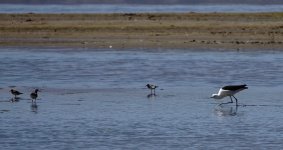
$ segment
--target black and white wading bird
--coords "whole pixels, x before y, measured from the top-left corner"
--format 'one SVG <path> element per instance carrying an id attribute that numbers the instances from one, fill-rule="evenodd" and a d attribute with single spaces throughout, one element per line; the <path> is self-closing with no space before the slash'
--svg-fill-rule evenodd
<path id="1" fill-rule="evenodd" d="M 231 101 L 227 103 L 233 103 L 233 101 L 232 97 L 236 100 L 236 104 L 238 107 L 238 101 L 236 97 L 233 95 L 245 89 L 248 89 L 247 85 L 245 84 L 241 85 L 233 85 L 225 86 L 221 88 L 220 89 L 218 93 L 219 94 L 212 94 L 211 98 L 217 99 L 221 99 L 227 96 L 229 96 Z M 219 105 L 224 104 L 226 103 L 222 103 Z"/>
<path id="2" fill-rule="evenodd" d="M 147 84 L 146 87 L 151 90 L 151 94 L 154 94 L 155 96 L 155 90 L 158 86 L 151 84 Z"/>
<path id="3" fill-rule="evenodd" d="M 35 91 L 30 94 L 30 96 L 32 100 L 32 101 L 36 101 L 36 100 L 38 96 L 38 91 L 40 90 L 36 89 L 35 90 Z"/>
<path id="4" fill-rule="evenodd" d="M 24 94 L 16 90 L 12 89 L 10 91 L 15 97 L 16 100 L 17 96 L 22 94 Z"/>

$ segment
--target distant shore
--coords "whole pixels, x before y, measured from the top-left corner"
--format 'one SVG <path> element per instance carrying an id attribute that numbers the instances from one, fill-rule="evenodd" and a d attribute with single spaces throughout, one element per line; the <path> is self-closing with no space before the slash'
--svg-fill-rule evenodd
<path id="1" fill-rule="evenodd" d="M 111 48 L 125 49 L 132 48 L 172 48 L 176 49 L 197 48 L 232 49 L 283 49 L 283 12 L 281 13 L 147 13 L 103 14 L 32 14 L 0 14 L 0 46 L 44 46 L 67 47 Z"/>

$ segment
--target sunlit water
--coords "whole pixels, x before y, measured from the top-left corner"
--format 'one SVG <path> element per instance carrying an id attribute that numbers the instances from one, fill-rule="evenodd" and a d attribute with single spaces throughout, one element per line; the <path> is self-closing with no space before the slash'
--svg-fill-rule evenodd
<path id="1" fill-rule="evenodd" d="M 283 5 L 110 5 L 112 4 L 104 5 L 100 4 L 96 5 L 92 4 L 74 5 L 32 5 L 10 4 L 0 4 L 0 13 L 58 13 L 140 13 L 157 12 L 161 13 L 168 12 L 283 12 Z"/>
<path id="2" fill-rule="evenodd" d="M 282 149 L 283 131 L 283 77 L 283 53 L 274 51 L 259 52 L 211 51 L 171 50 L 122 50 L 62 49 L 53 48 L 49 49 L 0 48 L 0 143 L 1 149 L 19 149 L 23 150 L 40 149 L 170 149 Z M 211 94 L 217 92 L 220 87 L 227 84 L 240 84 L 245 82 L 250 88 L 236 95 L 240 105 L 236 108 L 235 104 L 218 106 L 222 101 L 215 101 L 209 98 Z M 35 104 L 30 101 L 29 94 L 34 88 L 40 88 L 39 98 Z M 145 88 L 145 83 L 154 83 L 159 85 L 155 96 L 149 95 L 150 91 Z M 12 100 L 13 96 L 9 93 L 10 87 L 24 92 L 17 101 Z M 224 101 L 229 101 L 228 97 Z"/>

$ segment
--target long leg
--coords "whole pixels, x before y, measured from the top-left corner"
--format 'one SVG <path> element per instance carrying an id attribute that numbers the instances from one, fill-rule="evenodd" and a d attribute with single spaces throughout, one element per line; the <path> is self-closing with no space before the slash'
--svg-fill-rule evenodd
<path id="1" fill-rule="evenodd" d="M 232 96 L 229 96 L 231 101 L 229 102 L 219 104 L 219 105 L 226 104 L 233 103 L 233 101 L 231 97 Z"/>
<path id="2" fill-rule="evenodd" d="M 231 102 L 232 104 L 233 102 L 231 95 L 230 97 L 229 95 Z"/>
<path id="3" fill-rule="evenodd" d="M 236 106 L 238 106 L 238 99 L 234 96 L 232 94 L 233 97 L 236 101 Z"/>

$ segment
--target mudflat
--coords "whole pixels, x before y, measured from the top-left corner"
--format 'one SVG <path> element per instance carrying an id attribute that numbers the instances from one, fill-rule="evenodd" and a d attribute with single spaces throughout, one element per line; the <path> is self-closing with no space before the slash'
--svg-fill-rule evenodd
<path id="1" fill-rule="evenodd" d="M 31 13 L 27 14 L 0 14 L 0 46 L 41 46 L 76 47 L 105 48 L 116 48 L 120 49 L 135 48 L 174 48 L 178 49 L 193 48 L 239 49 L 283 49 L 283 12 L 279 13 L 131 13 L 109 14 L 35 14 Z"/>

